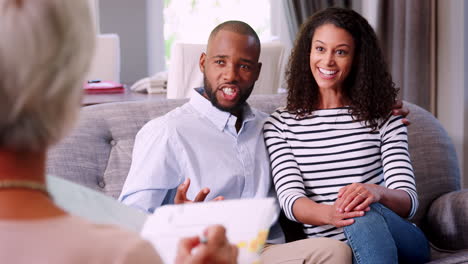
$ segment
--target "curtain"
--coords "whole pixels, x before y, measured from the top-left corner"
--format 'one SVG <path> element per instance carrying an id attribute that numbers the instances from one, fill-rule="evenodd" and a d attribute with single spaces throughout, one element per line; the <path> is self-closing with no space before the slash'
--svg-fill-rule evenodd
<path id="1" fill-rule="evenodd" d="M 290 36 L 292 36 L 292 42 L 294 42 L 295 38 L 302 23 L 306 21 L 309 16 L 318 11 L 325 8 L 333 6 L 351 8 L 351 0 L 286 0 L 286 17 L 289 19 L 286 19 L 290 33 Z"/>
<path id="2" fill-rule="evenodd" d="M 435 15 L 434 0 L 375 0 L 379 1 L 377 8 L 377 26 L 376 31 L 380 41 L 381 46 L 385 55 L 394 81 L 400 89 L 400 98 L 418 105 L 434 113 L 435 109 Z"/>

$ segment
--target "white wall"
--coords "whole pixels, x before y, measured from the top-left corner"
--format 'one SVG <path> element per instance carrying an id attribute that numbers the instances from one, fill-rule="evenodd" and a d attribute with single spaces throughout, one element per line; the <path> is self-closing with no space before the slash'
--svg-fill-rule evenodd
<path id="1" fill-rule="evenodd" d="M 466 3 L 462 0 L 439 0 L 437 3 L 437 102 L 437 117 L 447 131 L 455 146 L 457 153 L 461 171 L 464 179 L 464 186 L 468 188 L 468 143 L 466 134 L 468 134 L 468 88 L 466 84 L 466 79 L 462 76 L 467 75 L 467 67 L 465 67 L 466 56 L 465 47 L 466 20 L 468 19 L 464 14 L 464 10 L 467 10 Z"/>
<path id="2" fill-rule="evenodd" d="M 147 2 L 143 0 L 127 1 L 129 0 L 99 0 L 99 9 L 100 31 L 102 34 L 109 33 L 114 33 L 118 34 L 120 38 L 121 56 L 121 75 L 120 79 L 123 84 L 131 84 L 140 79 L 148 76 L 148 47 L 147 24 Z"/>
<path id="3" fill-rule="evenodd" d="M 142 78 L 153 75 L 158 72 L 165 70 L 165 55 L 163 23 L 163 0 L 136 0 L 132 1 L 124 0 L 88 0 L 91 4 L 95 2 L 96 19 L 99 21 L 97 31 L 103 34 L 110 33 L 114 33 L 118 34 L 120 38 L 121 56 L 121 82 L 130 85 Z"/>

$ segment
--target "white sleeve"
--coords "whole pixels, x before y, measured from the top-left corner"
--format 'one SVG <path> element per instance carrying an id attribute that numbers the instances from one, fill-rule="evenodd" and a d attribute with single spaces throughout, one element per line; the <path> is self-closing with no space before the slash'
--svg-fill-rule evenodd
<path id="1" fill-rule="evenodd" d="M 167 196 L 168 192 L 176 188 L 182 181 L 179 164 L 175 154 L 177 145 L 168 125 L 165 116 L 149 121 L 137 134 L 133 151 L 131 167 L 122 190 L 119 200 L 125 204 L 150 213 L 154 212 L 155 209 L 164 203 L 173 203 L 172 198 Z"/>
<path id="2" fill-rule="evenodd" d="M 401 122 L 402 116 L 391 116 L 388 121 L 384 124 L 380 130 L 381 140 L 381 156 L 384 172 L 385 186 L 390 189 L 399 189 L 407 192 L 411 200 L 411 210 L 408 218 L 412 218 L 416 212 L 418 205 L 418 198 L 417 194 L 414 174 L 408 150 L 408 142 L 407 127 Z"/>
<path id="3" fill-rule="evenodd" d="M 282 131 L 282 127 L 284 123 L 279 112 L 277 111 L 266 120 L 264 127 L 264 134 L 265 142 L 269 154 L 272 171 L 273 182 L 277 193 L 279 202 L 281 207 L 284 211 L 287 218 L 297 222 L 297 221 L 293 213 L 293 205 L 296 200 L 302 197 L 306 197 L 303 178 L 296 160 L 293 154 L 290 146 Z"/>

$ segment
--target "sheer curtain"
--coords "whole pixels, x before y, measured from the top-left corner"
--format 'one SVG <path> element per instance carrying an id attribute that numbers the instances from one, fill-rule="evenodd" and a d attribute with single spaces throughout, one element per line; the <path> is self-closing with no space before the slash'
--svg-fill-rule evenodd
<path id="1" fill-rule="evenodd" d="M 293 42 L 301 24 L 306 21 L 309 16 L 318 11 L 327 7 L 336 6 L 350 8 L 351 6 L 351 0 L 287 0 L 285 9 L 289 31 Z"/>

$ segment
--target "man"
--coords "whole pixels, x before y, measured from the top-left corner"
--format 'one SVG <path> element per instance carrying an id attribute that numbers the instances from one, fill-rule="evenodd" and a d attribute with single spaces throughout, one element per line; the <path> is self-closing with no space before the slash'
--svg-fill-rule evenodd
<path id="1" fill-rule="evenodd" d="M 271 184 L 270 165 L 263 138 L 263 124 L 268 115 L 248 106 L 246 102 L 260 73 L 261 65 L 258 61 L 260 53 L 260 41 L 254 30 L 244 22 L 236 21 L 228 21 L 217 26 L 211 33 L 208 41 L 207 52 L 201 55 L 199 65 L 204 77 L 204 88 L 199 88 L 189 102 L 163 116 L 148 122 L 139 132 L 136 137 L 131 168 L 119 199 L 126 204 L 151 213 L 162 204 L 209 200 L 248 198 L 276 196 Z M 268 242 L 277 244 L 266 249 L 262 254 L 262 262 L 267 263 L 293 261 L 304 263 L 351 263 L 351 252 L 348 246 L 341 242 L 329 239 L 307 239 L 285 244 L 281 228 L 277 224 L 271 228 Z"/>
<path id="2" fill-rule="evenodd" d="M 151 213 L 162 204 L 218 199 L 226 199 L 276 197 L 271 185 L 270 166 L 264 143 L 262 128 L 267 115 L 249 106 L 246 102 L 260 73 L 261 65 L 258 61 L 260 53 L 260 42 L 256 33 L 248 24 L 238 21 L 228 21 L 216 27 L 210 35 L 206 52 L 200 56 L 200 69 L 204 75 L 204 88 L 199 89 L 190 101 L 181 107 L 149 122 L 140 130 L 136 137 L 131 168 L 120 197 L 121 202 Z M 350 248 L 341 242 L 328 239 L 317 239 L 294 242 L 297 246 L 286 246 L 283 253 L 282 247 L 274 248 L 275 252 L 281 252 L 282 258 L 289 260 L 300 259 L 318 263 L 323 259 L 336 263 L 351 262 Z M 282 243 L 284 239 L 280 226 L 276 225 L 270 230 L 269 243 Z M 270 259 L 263 259 L 265 263 L 271 263 Z"/>

